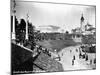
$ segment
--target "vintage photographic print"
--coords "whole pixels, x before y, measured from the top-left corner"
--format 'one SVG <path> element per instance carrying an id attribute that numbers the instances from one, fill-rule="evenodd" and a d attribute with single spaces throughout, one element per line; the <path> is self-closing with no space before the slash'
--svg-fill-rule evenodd
<path id="1" fill-rule="evenodd" d="M 12 75 L 19 74 L 29 74 L 42 73 L 57 72 L 61 72 L 86 70 L 95 70 L 96 68 L 96 6 L 94 5 L 88 5 L 74 4 L 60 3 L 46 2 L 42 2 L 23 0 L 11 0 L 11 48 L 11 73 Z"/>

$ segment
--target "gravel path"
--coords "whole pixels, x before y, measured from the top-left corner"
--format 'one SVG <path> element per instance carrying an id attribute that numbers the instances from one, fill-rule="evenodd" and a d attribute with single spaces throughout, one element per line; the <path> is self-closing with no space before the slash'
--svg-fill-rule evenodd
<path id="1" fill-rule="evenodd" d="M 88 66 L 90 65 L 85 64 L 89 62 L 90 61 L 86 61 L 83 59 L 79 59 L 79 45 L 77 46 L 72 46 L 62 49 L 58 54 L 60 55 L 61 59 L 62 60 L 58 62 L 62 63 L 64 70 L 81 70 L 86 69 L 90 69 L 92 68 Z M 72 65 L 72 61 L 74 55 L 75 56 L 74 65 Z M 78 52 L 76 52 L 76 49 L 78 49 Z M 91 56 L 94 57 L 96 56 Z M 71 49 L 71 53 L 70 51 Z"/>

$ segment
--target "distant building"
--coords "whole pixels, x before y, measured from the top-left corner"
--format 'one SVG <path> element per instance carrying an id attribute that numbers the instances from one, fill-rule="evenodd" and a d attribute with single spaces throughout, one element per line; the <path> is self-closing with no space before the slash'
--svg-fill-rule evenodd
<path id="1" fill-rule="evenodd" d="M 85 26 L 84 20 L 85 20 L 83 16 L 83 13 L 80 20 L 80 27 L 74 28 L 76 29 L 72 29 L 71 33 L 72 35 L 72 39 L 76 42 L 82 42 L 82 36 L 85 35 L 83 36 L 87 35 L 91 35 L 94 36 L 95 39 L 96 30 L 95 26 L 94 28 L 92 24 L 91 26 L 88 22 Z"/>
<path id="2" fill-rule="evenodd" d="M 85 30 L 84 35 L 95 35 L 96 30 L 97 29 L 88 23 L 85 25 Z"/>
<path id="3" fill-rule="evenodd" d="M 73 41 L 78 42 L 82 42 L 82 34 L 85 30 L 84 25 L 84 20 L 83 13 L 80 20 L 80 27 L 74 28 L 76 29 L 72 29 L 72 37 Z"/>
<path id="4" fill-rule="evenodd" d="M 82 28 L 78 27 L 74 29 L 72 29 L 71 33 L 75 34 L 78 33 L 80 34 L 81 32 L 80 33 L 81 29 Z"/>

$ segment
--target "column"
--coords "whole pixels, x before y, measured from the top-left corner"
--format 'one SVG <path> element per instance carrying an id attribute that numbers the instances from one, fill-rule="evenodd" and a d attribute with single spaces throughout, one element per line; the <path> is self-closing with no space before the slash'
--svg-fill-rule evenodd
<path id="1" fill-rule="evenodd" d="M 15 13 L 13 13 L 13 28 L 12 35 L 12 39 L 16 40 L 14 39 L 16 39 L 15 34 Z"/>
<path id="2" fill-rule="evenodd" d="M 15 34 L 15 15 L 16 11 L 15 8 L 16 4 L 15 0 L 13 2 L 13 28 L 12 35 L 12 39 L 15 40 L 16 39 Z"/>
<path id="3" fill-rule="evenodd" d="M 26 24 L 26 35 L 25 39 L 28 40 L 28 17 L 29 17 L 27 13 Z"/>

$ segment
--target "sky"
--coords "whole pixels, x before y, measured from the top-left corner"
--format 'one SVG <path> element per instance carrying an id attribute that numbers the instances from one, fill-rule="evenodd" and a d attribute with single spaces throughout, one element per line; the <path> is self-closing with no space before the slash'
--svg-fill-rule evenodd
<path id="1" fill-rule="evenodd" d="M 71 32 L 71 30 L 75 28 L 80 27 L 80 19 L 82 15 L 83 14 L 85 21 L 84 19 L 84 24 L 88 23 L 87 22 L 95 27 L 95 6 L 89 6 L 75 5 L 65 4 L 45 3 L 30 2 L 16 1 L 16 8 L 15 6 L 16 12 L 16 16 L 19 22 L 20 22 L 20 19 L 24 18 L 26 21 L 27 14 L 27 12 L 29 16 L 29 20 L 36 28 L 36 29 L 40 30 L 42 32 L 63 32 L 67 31 Z"/>

